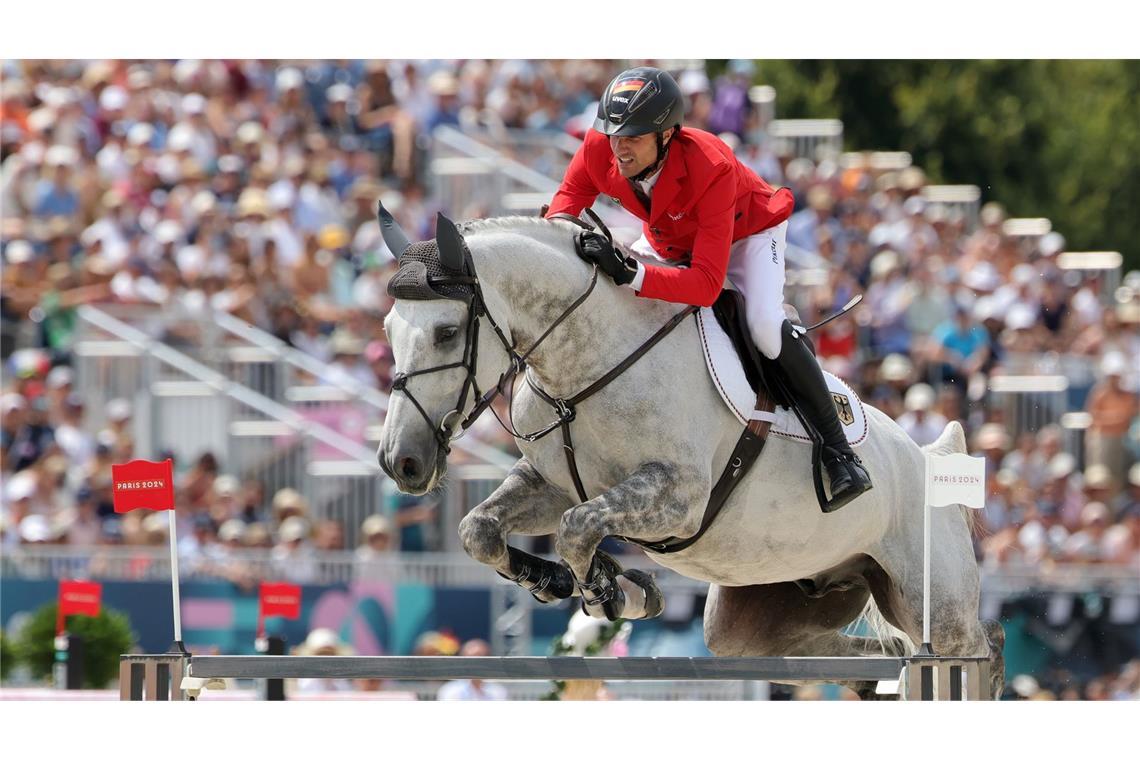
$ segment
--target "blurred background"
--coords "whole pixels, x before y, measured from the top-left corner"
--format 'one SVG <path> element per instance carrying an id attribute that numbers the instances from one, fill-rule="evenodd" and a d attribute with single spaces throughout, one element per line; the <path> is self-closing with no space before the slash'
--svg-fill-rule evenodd
<path id="1" fill-rule="evenodd" d="M 716 133 L 767 181 L 793 189 L 797 207 L 788 229 L 788 299 L 810 324 L 862 292 L 864 306 L 816 333 L 821 361 L 925 445 L 953 418 L 965 424 L 972 454 L 987 457 L 988 499 L 975 545 L 982 572 L 982 614 L 1004 623 L 1009 699 L 1135 699 L 1140 688 L 1140 234 L 1140 113 L 1140 64 L 1116 61 L 804 61 L 696 60 L 4 61 L 0 82 L 2 540 L 0 546 L 1 669 L 7 694 L 43 683 L 18 657 L 36 611 L 54 600 L 61 578 L 99 580 L 105 605 L 125 615 L 134 650 L 163 652 L 171 639 L 167 515 L 112 512 L 110 465 L 136 458 L 175 460 L 184 639 L 194 652 L 253 654 L 259 581 L 288 581 L 304 588 L 299 621 L 269 620 L 268 629 L 304 652 L 376 654 L 547 654 L 567 629 L 572 605 L 540 607 L 460 552 L 455 526 L 500 481 L 518 450 L 489 414 L 456 445 L 446 488 L 424 499 L 400 495 L 374 464 L 390 386 L 391 353 L 381 329 L 394 262 L 374 221 L 379 197 L 413 239 L 431 238 L 437 210 L 458 219 L 537 212 L 551 198 L 610 78 L 626 67 L 648 62 L 672 70 L 688 99 L 686 124 Z M 705 656 L 700 625 L 704 588 L 654 565 L 638 549 L 609 541 L 626 565 L 655 568 L 667 597 L 665 617 L 602 635 L 611 653 Z M 726 683 L 608 684 L 608 697 L 838 699 L 845 690 Z M 603 197 L 595 208 L 619 236 L 632 239 L 641 224 Z M 298 684 L 301 691 L 364 693 L 383 684 Z M 511 683 L 494 695 L 538 699 L 550 685 Z M 548 539 L 523 539 L 519 545 L 549 553 Z M 413 693 L 443 698 L 430 683 Z"/>

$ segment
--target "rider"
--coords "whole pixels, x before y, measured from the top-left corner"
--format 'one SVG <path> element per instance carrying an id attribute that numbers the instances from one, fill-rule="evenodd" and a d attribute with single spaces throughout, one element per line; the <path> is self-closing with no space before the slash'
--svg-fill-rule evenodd
<path id="1" fill-rule="evenodd" d="M 805 414 L 823 438 L 823 461 L 830 480 L 833 508 L 840 507 L 873 487 L 868 473 L 848 443 L 818 362 L 785 316 L 783 294 L 787 221 L 795 203 L 790 189 L 774 189 L 737 159 L 730 148 L 714 134 L 681 125 L 684 113 L 683 95 L 671 74 L 649 66 L 624 70 L 609 84 L 599 104 L 593 130 L 587 133 L 545 215 L 578 214 L 604 192 L 644 222 L 642 237 L 631 247 L 636 253 L 674 266 L 647 265 L 620 252 L 601 234 L 585 233 L 581 253 L 620 285 L 630 287 L 641 296 L 706 307 L 717 299 L 727 278 L 745 298 L 747 320 L 755 346 L 784 370 Z"/>

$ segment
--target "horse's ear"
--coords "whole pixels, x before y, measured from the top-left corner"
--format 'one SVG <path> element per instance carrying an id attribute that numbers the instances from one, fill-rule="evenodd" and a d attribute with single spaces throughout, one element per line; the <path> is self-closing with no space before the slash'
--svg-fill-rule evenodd
<path id="1" fill-rule="evenodd" d="M 454 272 L 461 273 L 465 271 L 465 243 L 461 234 L 452 221 L 439 212 L 437 219 L 437 226 L 436 233 L 438 246 L 440 254 L 440 261 L 444 268 Z"/>
<path id="2" fill-rule="evenodd" d="M 408 239 L 393 217 L 383 206 L 381 201 L 378 201 L 378 220 L 384 241 L 394 257 L 399 260 L 410 244 Z"/>

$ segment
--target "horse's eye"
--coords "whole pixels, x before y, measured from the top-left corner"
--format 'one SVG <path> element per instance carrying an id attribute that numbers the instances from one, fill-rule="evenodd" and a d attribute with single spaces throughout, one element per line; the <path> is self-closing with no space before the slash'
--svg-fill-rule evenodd
<path id="1" fill-rule="evenodd" d="M 456 326 L 444 326 L 436 329 L 436 343 L 440 344 L 448 342 L 454 339 L 459 334 L 459 328 Z"/>

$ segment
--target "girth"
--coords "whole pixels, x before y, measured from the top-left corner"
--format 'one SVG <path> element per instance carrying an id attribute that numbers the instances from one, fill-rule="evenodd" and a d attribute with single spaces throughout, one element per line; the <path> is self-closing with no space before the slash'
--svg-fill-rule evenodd
<path id="1" fill-rule="evenodd" d="M 736 487 L 750 469 L 763 449 L 773 421 L 775 406 L 768 394 L 762 392 L 758 395 L 756 408 L 729 458 L 727 465 L 712 490 L 698 532 L 686 538 L 671 537 L 662 541 L 654 542 L 614 535 L 618 540 L 637 544 L 654 553 L 673 553 L 691 546 L 706 532 Z M 538 397 L 553 407 L 558 415 L 558 421 L 528 439 L 536 440 L 553 431 L 556 427 L 561 429 L 567 466 L 579 500 L 584 503 L 589 500 L 579 473 L 570 425 L 576 417 L 576 406 L 601 390 L 635 363 L 683 321 L 699 309 L 695 306 L 689 306 L 674 316 L 650 338 L 624 360 L 581 392 L 567 399 L 553 397 L 535 383 L 531 375 L 527 374 L 527 383 Z"/>
<path id="2" fill-rule="evenodd" d="M 675 553 L 691 546 L 707 531 L 736 487 L 750 470 L 764 448 L 771 426 L 775 419 L 773 402 L 765 392 L 761 391 L 758 395 L 756 407 L 733 451 L 724 470 L 712 490 L 698 531 L 687 538 L 672 537 L 659 542 L 651 542 L 617 536 L 621 540 L 637 544 L 649 551 L 661 554 Z"/>
<path id="3" fill-rule="evenodd" d="M 697 311 L 697 307 L 689 306 L 676 314 L 655 333 L 621 362 L 585 389 L 568 399 L 554 398 L 535 383 L 531 375 L 527 374 L 527 383 L 537 396 L 554 408 L 559 417 L 558 421 L 527 440 L 536 440 L 544 436 L 556 427 L 562 428 L 563 446 L 572 480 L 581 503 L 589 500 L 581 481 L 576 461 L 570 426 L 576 415 L 576 406 L 598 392 L 623 373 L 677 327 L 686 318 Z"/>

